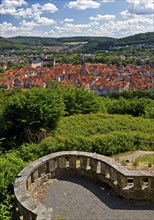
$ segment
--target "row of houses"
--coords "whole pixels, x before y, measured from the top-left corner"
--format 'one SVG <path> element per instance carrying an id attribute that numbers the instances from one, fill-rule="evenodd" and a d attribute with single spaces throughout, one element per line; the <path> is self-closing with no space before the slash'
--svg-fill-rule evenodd
<path id="1" fill-rule="evenodd" d="M 95 64 L 83 63 L 83 65 L 78 65 L 74 66 L 71 64 L 63 64 L 55 63 L 52 68 L 41 66 L 33 68 L 6 70 L 3 77 L 0 81 L 1 88 L 8 89 L 17 88 L 24 89 L 22 88 L 42 87 L 46 88 L 51 86 L 51 81 L 56 80 L 63 86 L 75 86 L 79 88 L 84 87 L 93 92 L 99 95 L 104 95 L 109 94 L 116 91 L 117 92 L 122 91 L 126 89 L 139 89 L 150 90 L 154 89 L 154 68 L 152 68 L 148 65 L 139 66 L 129 65 L 125 67 L 121 65 L 122 66 L 107 66 L 107 64 Z"/>

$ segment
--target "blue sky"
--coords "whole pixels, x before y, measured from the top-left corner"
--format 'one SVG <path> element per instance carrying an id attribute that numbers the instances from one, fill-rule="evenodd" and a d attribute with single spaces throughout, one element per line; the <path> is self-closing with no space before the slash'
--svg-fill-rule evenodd
<path id="1" fill-rule="evenodd" d="M 2 37 L 23 36 L 57 37 L 86 36 L 103 36 L 120 38 L 138 33 L 150 32 L 154 31 L 154 0 L 47 0 L 0 0 L 0 10 L 1 14 L 0 27 L 0 33 Z"/>

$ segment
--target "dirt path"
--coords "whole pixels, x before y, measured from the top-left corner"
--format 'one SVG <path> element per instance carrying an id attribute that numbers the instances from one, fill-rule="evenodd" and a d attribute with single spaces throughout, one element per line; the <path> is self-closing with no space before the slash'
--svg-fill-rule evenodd
<path id="1" fill-rule="evenodd" d="M 124 156 L 120 156 L 118 157 L 120 161 L 124 160 L 128 160 L 130 162 L 134 161 L 136 159 L 141 156 L 143 156 L 147 154 L 154 154 L 154 151 L 144 151 L 138 150 L 140 151 L 137 151 L 129 155 Z"/>

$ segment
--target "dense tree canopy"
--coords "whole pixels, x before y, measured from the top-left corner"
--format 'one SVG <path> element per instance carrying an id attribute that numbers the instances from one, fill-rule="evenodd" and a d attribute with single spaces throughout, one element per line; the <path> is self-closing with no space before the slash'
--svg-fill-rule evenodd
<path id="1" fill-rule="evenodd" d="M 97 100 L 97 96 L 90 92 L 84 88 L 81 88 L 79 89 L 75 87 L 71 88 L 72 87 L 69 87 L 65 88 L 61 88 L 60 87 L 59 92 L 62 96 L 65 104 L 65 107 L 66 115 L 79 114 L 79 113 L 84 114 L 86 114 L 92 112 L 97 112 L 99 107 Z"/>
<path id="2" fill-rule="evenodd" d="M 1 132 L 0 134 L 1 146 L 4 150 L 8 149 L 13 148 L 20 145 L 24 142 L 33 143 L 31 142 L 38 143 L 41 139 L 47 135 L 48 131 L 55 129 L 58 121 L 61 116 L 82 113 L 84 114 L 92 112 L 96 112 L 98 109 L 98 103 L 94 94 L 90 93 L 86 89 L 70 88 L 62 88 L 57 85 L 59 87 L 50 89 L 36 88 L 24 91 L 14 91 L 10 92 L 5 95 L 2 94 L 1 100 L 0 121 L 1 121 L 0 126 Z"/>
<path id="3" fill-rule="evenodd" d="M 46 90 L 40 88 L 36 88 L 22 92 L 17 92 L 7 98 L 7 103 L 5 103 L 1 116 L 1 122 L 2 120 L 1 127 L 2 133 L 0 137 L 5 138 L 4 145 L 7 141 L 6 147 L 12 148 L 15 145 L 19 145 L 24 142 L 37 142 L 40 138 L 41 132 L 42 134 L 43 129 L 54 129 L 59 118 L 59 117 L 63 115 L 65 107 L 62 98 L 53 90 L 46 89 Z"/>

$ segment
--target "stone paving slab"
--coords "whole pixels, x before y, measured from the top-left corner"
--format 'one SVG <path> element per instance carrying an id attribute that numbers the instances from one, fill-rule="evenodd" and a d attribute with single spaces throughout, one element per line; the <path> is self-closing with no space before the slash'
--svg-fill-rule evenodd
<path id="1" fill-rule="evenodd" d="M 50 180 L 49 182 L 38 188 L 35 192 L 34 197 L 42 203 L 47 206 L 53 209 L 53 215 L 55 216 L 54 220 L 154 220 L 154 203 L 150 202 L 140 201 L 131 201 L 125 200 L 115 195 L 108 186 L 104 184 L 102 185 L 97 184 L 88 180 L 83 177 L 62 177 L 64 178 Z"/>

